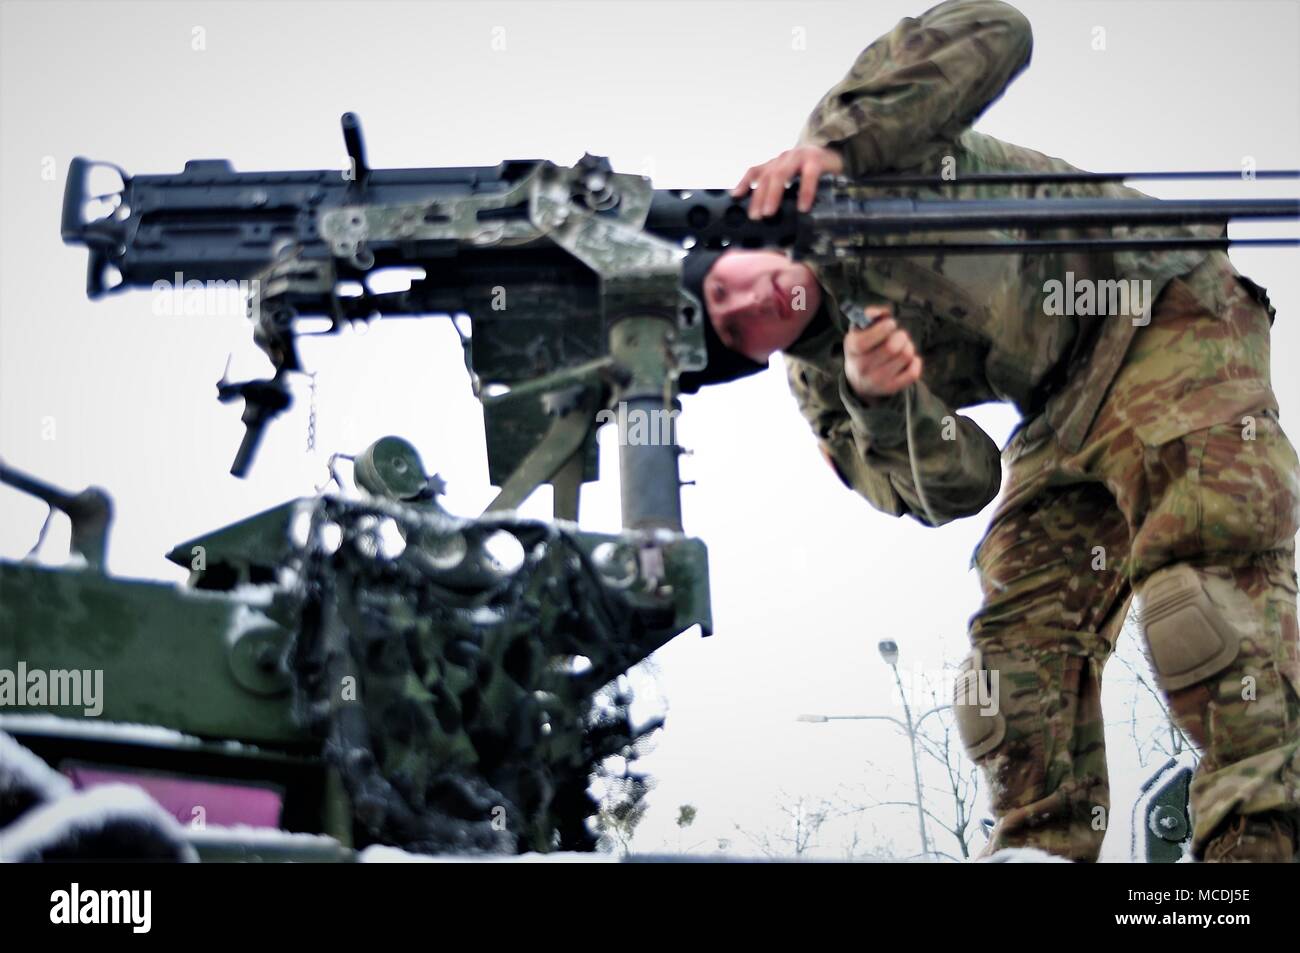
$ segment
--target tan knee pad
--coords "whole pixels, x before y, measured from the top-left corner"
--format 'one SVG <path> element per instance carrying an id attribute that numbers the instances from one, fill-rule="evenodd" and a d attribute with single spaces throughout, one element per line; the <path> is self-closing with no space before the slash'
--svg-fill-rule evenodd
<path id="1" fill-rule="evenodd" d="M 999 707 L 997 696 L 997 682 L 984 667 L 982 651 L 974 648 L 960 666 L 954 686 L 953 709 L 959 736 L 970 757 L 975 760 L 993 750 L 1004 740 L 1006 732 L 1006 720 Z"/>
<path id="2" fill-rule="evenodd" d="M 1197 572 L 1188 565 L 1176 565 L 1158 571 L 1149 578 L 1143 588 L 1140 604 L 1140 621 L 1150 658 L 1162 688 L 1169 693 L 1198 683 L 1226 669 L 1238 655 L 1240 648 L 1240 634 L 1227 621 L 1208 595 Z"/>

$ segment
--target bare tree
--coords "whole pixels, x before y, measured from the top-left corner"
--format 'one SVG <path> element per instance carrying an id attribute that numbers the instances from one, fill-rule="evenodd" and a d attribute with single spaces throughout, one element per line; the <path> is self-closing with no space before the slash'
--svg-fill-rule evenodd
<path id="1" fill-rule="evenodd" d="M 832 802 L 820 798 L 814 803 L 805 794 L 793 799 L 782 790 L 777 808 L 790 820 L 789 828 L 780 832 L 749 831 L 736 824 L 734 828 L 753 844 L 760 852 L 769 857 L 793 857 L 797 859 L 804 857 L 810 849 L 816 845 L 818 834 L 827 821 L 837 814 Z"/>
<path id="2" fill-rule="evenodd" d="M 975 833 L 984 834 L 979 825 L 972 823 L 980 789 L 980 775 L 977 767 L 966 757 L 964 747 L 960 743 L 951 706 L 940 704 L 937 693 L 931 692 L 932 706 L 913 727 L 919 774 L 923 778 L 939 777 L 939 784 L 921 783 L 922 795 L 934 794 L 933 803 L 945 805 L 939 812 L 925 804 L 921 807 L 926 817 L 955 840 L 955 853 L 933 847 L 930 854 L 951 860 L 962 860 L 971 857 Z M 917 809 L 917 800 L 911 799 L 872 800 L 866 804 L 849 804 L 842 813 L 859 813 L 887 806 Z M 896 775 L 891 769 L 883 768 L 880 773 L 892 778 Z"/>
<path id="3" fill-rule="evenodd" d="M 923 752 L 942 772 L 942 784 L 934 788 L 951 808 L 942 818 L 927 809 L 925 814 L 956 840 L 960 860 L 971 857 L 973 810 L 979 794 L 980 778 L 978 769 L 966 756 L 956 731 L 954 714 L 950 708 L 936 713 L 932 726 L 917 732 L 917 742 Z M 936 850 L 942 856 L 952 856 L 944 852 Z"/>

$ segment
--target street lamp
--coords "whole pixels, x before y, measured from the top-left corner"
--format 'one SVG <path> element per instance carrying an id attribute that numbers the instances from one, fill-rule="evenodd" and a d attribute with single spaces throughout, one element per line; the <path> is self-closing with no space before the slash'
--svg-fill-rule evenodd
<path id="1" fill-rule="evenodd" d="M 916 733 L 906 695 L 904 691 L 897 665 L 899 658 L 899 650 L 896 642 L 892 640 L 883 640 L 878 643 L 878 649 L 883 659 L 893 672 L 905 713 L 906 729 L 911 750 L 919 830 L 923 857 L 930 854 L 925 821 L 922 790 L 919 774 L 919 765 L 916 747 Z"/>
<path id="2" fill-rule="evenodd" d="M 905 721 L 886 715 L 859 715 L 833 716 L 818 714 L 800 714 L 796 720 L 807 723 L 823 723 L 840 720 L 884 720 L 892 722 L 907 734 L 911 753 L 919 831 L 923 856 L 928 856 L 930 851 L 926 826 L 916 741 L 917 730 L 921 722 L 931 714 L 952 707 L 948 705 L 938 706 L 927 711 L 914 723 L 897 667 L 899 648 L 895 641 L 886 639 L 878 642 L 878 649 L 882 658 L 893 672 L 905 713 Z"/>

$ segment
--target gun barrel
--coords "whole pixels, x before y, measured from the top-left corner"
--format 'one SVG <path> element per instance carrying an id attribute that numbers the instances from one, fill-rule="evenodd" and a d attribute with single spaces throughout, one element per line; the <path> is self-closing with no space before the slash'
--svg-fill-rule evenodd
<path id="1" fill-rule="evenodd" d="M 1119 251 L 1175 251 L 1185 249 L 1223 250 L 1232 247 L 1300 247 L 1300 238 L 1287 237 L 1269 238 L 1232 238 L 1225 235 L 1219 237 L 1185 237 L 1175 236 L 1148 238 L 1088 239 L 1039 239 L 986 242 L 912 241 L 896 244 L 869 246 L 872 257 L 907 257 L 927 255 L 975 255 L 1043 253 L 1077 251 L 1105 253 Z"/>
<path id="2" fill-rule="evenodd" d="M 847 196 L 814 208 L 810 214 L 811 232 L 835 235 L 853 234 L 876 235 L 994 229 L 1123 228 L 1158 225 L 1225 224 L 1232 219 L 1300 219 L 1300 199 L 1226 199 L 1202 200 L 1045 198 L 951 200 L 858 198 Z"/>
<path id="3" fill-rule="evenodd" d="M 1190 181 L 1199 180 L 1244 181 L 1300 178 L 1300 169 L 1254 170 L 1198 170 L 1088 172 L 1083 170 L 1067 171 L 1003 171 L 968 173 L 948 178 L 939 175 L 919 174 L 886 174 L 870 176 L 854 180 L 855 184 L 882 187 L 920 187 L 943 188 L 993 184 L 999 185 L 1056 184 L 1085 182 L 1110 183 L 1132 180 Z"/>

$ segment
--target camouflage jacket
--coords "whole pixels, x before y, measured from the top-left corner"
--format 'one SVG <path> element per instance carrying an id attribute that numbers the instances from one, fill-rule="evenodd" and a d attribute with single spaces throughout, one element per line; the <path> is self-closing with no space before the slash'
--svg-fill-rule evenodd
<path id="1" fill-rule="evenodd" d="M 880 258 L 855 253 L 824 266 L 810 263 L 826 293 L 826 316 L 785 352 L 790 385 L 826 456 L 846 483 L 886 513 L 911 515 L 928 524 L 915 490 L 905 431 L 903 394 L 864 404 L 849 389 L 843 373 L 842 340 L 848 324 L 843 312 L 855 306 L 889 303 L 924 359 L 923 377 L 914 387 L 915 462 L 936 524 L 976 513 L 997 495 L 1001 478 L 1000 452 L 991 439 L 956 409 L 990 401 L 1013 402 L 1031 427 L 1050 428 L 1065 449 L 1077 451 L 1138 327 L 1148 321 L 1151 303 L 1169 279 L 1187 273 L 1207 256 L 1204 250 L 1170 252 L 1084 252 Z M 951 0 L 900 24 L 861 53 L 846 77 L 817 103 L 798 141 L 839 149 L 849 178 L 890 171 L 924 172 L 956 180 L 958 185 L 938 189 L 879 190 L 880 196 L 905 195 L 923 198 L 1072 196 L 1125 198 L 1142 194 L 1120 185 L 1091 183 L 1008 186 L 959 185 L 963 173 L 1004 170 L 1075 170 L 1058 159 L 972 131 L 969 126 L 1031 60 L 1031 26 L 1014 7 L 992 0 Z M 1167 234 L 1173 229 L 1043 230 L 1031 237 L 1056 238 Z M 928 240 L 998 241 L 1027 235 L 1023 232 L 967 232 L 923 235 Z M 1221 235 L 1218 225 L 1183 228 L 1186 235 Z M 1090 285 L 1100 293 L 1083 299 L 1070 292 Z"/>

